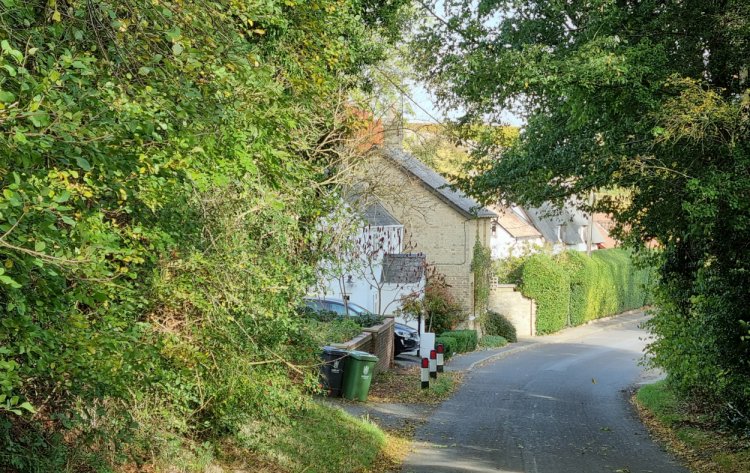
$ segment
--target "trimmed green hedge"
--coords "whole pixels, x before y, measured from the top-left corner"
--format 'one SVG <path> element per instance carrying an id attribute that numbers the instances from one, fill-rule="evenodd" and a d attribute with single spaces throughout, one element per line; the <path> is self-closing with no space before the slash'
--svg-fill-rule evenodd
<path id="1" fill-rule="evenodd" d="M 537 304 L 537 334 L 544 334 L 556 332 L 568 325 L 573 326 L 579 325 L 595 319 L 642 307 L 650 302 L 649 288 L 652 272 L 650 268 L 636 268 L 629 252 L 621 249 L 597 250 L 591 257 L 581 252 L 570 251 L 554 256 L 539 254 L 528 257 L 521 267 L 522 280 L 520 287 L 524 295 L 535 300 Z"/>
<path id="2" fill-rule="evenodd" d="M 570 295 L 571 297 L 570 278 L 567 271 L 551 256 L 544 254 L 534 254 L 529 257 L 524 264 L 521 272 L 522 278 L 521 291 L 525 296 L 535 300 L 537 305 L 537 334 L 547 334 L 557 332 L 566 326 L 568 322 Z"/>
<path id="3" fill-rule="evenodd" d="M 478 342 L 477 332 L 474 330 L 456 330 L 444 332 L 440 335 L 440 338 L 449 337 L 455 339 L 456 343 L 454 350 L 457 353 L 463 353 L 472 351 L 476 349 Z"/>
<path id="4" fill-rule="evenodd" d="M 450 358 L 454 353 L 458 353 L 456 349 L 458 342 L 454 337 L 446 336 L 442 336 L 436 337 L 435 346 L 437 347 L 438 344 L 442 344 L 444 348 L 444 355 L 445 359 Z"/>

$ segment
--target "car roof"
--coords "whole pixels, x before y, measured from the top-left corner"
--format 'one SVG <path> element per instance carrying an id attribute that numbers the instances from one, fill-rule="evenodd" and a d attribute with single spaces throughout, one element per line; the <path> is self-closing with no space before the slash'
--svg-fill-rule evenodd
<path id="1" fill-rule="evenodd" d="M 366 308 L 361 305 L 354 302 L 349 301 L 346 305 L 345 302 L 341 299 L 330 298 L 310 297 L 305 297 L 302 299 L 311 301 L 330 302 L 345 305 L 353 306 L 369 312 Z"/>

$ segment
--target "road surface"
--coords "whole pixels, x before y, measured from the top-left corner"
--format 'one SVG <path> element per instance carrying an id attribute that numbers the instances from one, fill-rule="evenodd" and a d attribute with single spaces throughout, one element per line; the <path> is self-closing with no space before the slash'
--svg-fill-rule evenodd
<path id="1" fill-rule="evenodd" d="M 468 375 L 464 384 L 452 399 L 444 403 L 415 434 L 416 449 L 407 458 L 402 469 L 403 473 L 484 472 L 564 473 L 599 472 L 626 473 L 687 473 L 686 469 L 652 441 L 628 402 L 632 386 L 648 381 L 649 376 L 639 364 L 647 333 L 638 328 L 638 321 L 629 320 L 619 324 L 615 321 L 604 325 L 587 326 L 566 331 L 563 335 L 552 336 L 526 350 L 477 368 Z"/>

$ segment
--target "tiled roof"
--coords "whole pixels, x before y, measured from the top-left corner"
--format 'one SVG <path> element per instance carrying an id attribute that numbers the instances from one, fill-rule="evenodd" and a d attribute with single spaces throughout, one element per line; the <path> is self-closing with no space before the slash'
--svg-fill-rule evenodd
<path id="1" fill-rule="evenodd" d="M 507 207 L 495 206 L 490 206 L 490 209 L 498 215 L 497 221 L 500 226 L 509 233 L 512 237 L 524 239 L 529 238 L 542 238 L 541 234 L 531 223 L 526 221 L 520 217 L 511 209 Z"/>
<path id="2" fill-rule="evenodd" d="M 562 209 L 555 208 L 550 204 L 546 203 L 538 208 L 525 208 L 526 212 L 529 216 L 535 226 L 542 234 L 547 241 L 554 243 L 563 243 L 567 245 L 573 245 L 586 243 L 584 239 L 581 235 L 581 228 L 588 225 L 588 219 L 585 214 L 568 206 Z M 595 226 L 592 232 L 592 243 L 597 244 L 603 242 L 603 238 Z M 561 232 L 557 231 L 561 226 Z"/>
<path id="3" fill-rule="evenodd" d="M 407 172 L 417 178 L 426 188 L 467 217 L 490 218 L 498 216 L 493 212 L 482 206 L 477 202 L 460 191 L 451 189 L 448 181 L 438 173 L 422 162 L 413 156 L 403 151 L 393 148 L 384 148 L 383 154 L 401 167 Z"/>

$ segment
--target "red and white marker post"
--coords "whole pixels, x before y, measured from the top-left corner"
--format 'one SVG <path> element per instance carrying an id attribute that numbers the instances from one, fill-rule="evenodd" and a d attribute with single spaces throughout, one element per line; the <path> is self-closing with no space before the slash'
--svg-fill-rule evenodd
<path id="1" fill-rule="evenodd" d="M 421 379 L 421 389 L 425 389 L 429 388 L 429 362 L 428 358 L 422 358 L 421 363 L 420 377 Z"/>
<path id="2" fill-rule="evenodd" d="M 430 352 L 429 367 L 429 374 L 431 378 L 437 378 L 437 354 L 436 350 L 431 350 Z"/>
<path id="3" fill-rule="evenodd" d="M 438 344 L 436 348 L 437 356 L 436 360 L 437 364 L 437 372 L 443 372 L 444 370 L 444 345 L 442 344 Z"/>

